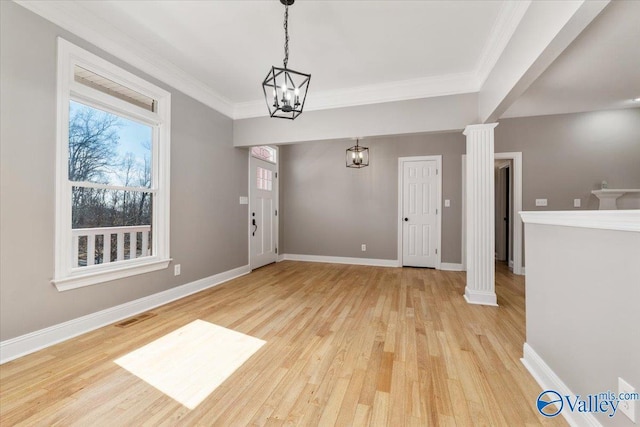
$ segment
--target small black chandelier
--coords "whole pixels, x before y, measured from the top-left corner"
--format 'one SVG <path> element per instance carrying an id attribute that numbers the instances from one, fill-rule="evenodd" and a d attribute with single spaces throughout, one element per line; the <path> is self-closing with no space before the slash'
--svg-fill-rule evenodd
<path id="1" fill-rule="evenodd" d="M 369 150 L 367 147 L 359 146 L 359 139 L 357 139 L 356 145 L 347 149 L 346 152 L 346 166 L 352 168 L 361 168 L 365 167 L 369 165 Z"/>
<path id="2" fill-rule="evenodd" d="M 293 4 L 295 0 L 279 0 L 285 7 L 284 23 L 285 37 L 285 56 L 283 62 L 285 68 L 281 68 L 273 66 L 262 83 L 265 98 L 271 118 L 272 117 L 284 118 L 293 120 L 302 113 L 307 93 L 309 83 L 311 75 L 295 71 L 287 68 L 289 55 L 288 14 L 288 7 Z"/>

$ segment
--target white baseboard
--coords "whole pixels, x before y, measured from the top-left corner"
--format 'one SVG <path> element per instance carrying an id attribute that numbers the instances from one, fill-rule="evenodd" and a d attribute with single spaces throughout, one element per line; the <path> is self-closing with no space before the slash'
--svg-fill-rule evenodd
<path id="1" fill-rule="evenodd" d="M 513 271 L 514 265 L 514 264 L 513 260 L 509 260 L 508 265 L 509 269 Z"/>
<path id="2" fill-rule="evenodd" d="M 284 254 L 283 256 L 285 260 L 315 262 L 328 263 L 362 265 L 388 267 L 399 267 L 400 265 L 399 260 L 376 259 L 364 258 L 342 257 L 311 255 L 289 254 Z"/>
<path id="3" fill-rule="evenodd" d="M 573 396 L 574 394 L 568 387 L 535 351 L 532 347 L 525 343 L 523 347 L 523 358 L 520 360 L 543 390 L 556 390 L 561 396 L 569 395 Z M 570 425 L 576 427 L 584 426 L 603 427 L 592 414 L 587 412 L 575 412 L 564 410 L 560 413 Z M 535 401 L 531 404 L 535 406 Z"/>
<path id="4" fill-rule="evenodd" d="M 460 263 L 447 263 L 441 262 L 440 267 L 441 270 L 450 271 L 463 271 L 462 264 Z"/>
<path id="5" fill-rule="evenodd" d="M 464 297 L 467 303 L 471 304 L 493 306 L 498 306 L 497 301 L 497 297 L 495 292 L 480 292 L 472 290 L 466 287 Z"/>
<path id="6" fill-rule="evenodd" d="M 0 364 L 4 363 L 91 331 L 137 314 L 185 297 L 249 273 L 250 271 L 249 265 L 240 267 L 176 287 L 110 308 L 20 336 L 0 342 Z"/>
<path id="7" fill-rule="evenodd" d="M 276 262 L 281 262 L 285 260 L 285 254 L 278 254 L 277 257 Z"/>
<path id="8" fill-rule="evenodd" d="M 393 267 L 400 267 L 402 266 L 399 260 L 374 259 L 368 258 L 342 257 L 328 256 L 312 255 L 290 254 L 282 254 L 278 256 L 278 262 L 285 260 L 326 263 L 347 264 L 372 266 Z M 446 271 L 463 271 L 462 264 L 458 263 L 443 263 L 440 264 L 440 269 Z"/>

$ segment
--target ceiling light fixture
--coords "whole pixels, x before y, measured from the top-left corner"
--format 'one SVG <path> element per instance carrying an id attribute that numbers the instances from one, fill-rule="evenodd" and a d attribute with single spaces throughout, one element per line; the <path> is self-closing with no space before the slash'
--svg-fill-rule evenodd
<path id="1" fill-rule="evenodd" d="M 359 139 L 357 139 L 356 145 L 347 149 L 346 152 L 346 166 L 352 168 L 361 168 L 365 167 L 369 165 L 369 149 L 366 147 L 359 146 Z"/>
<path id="2" fill-rule="evenodd" d="M 633 98 L 632 101 L 635 102 L 640 102 L 640 97 L 635 97 L 637 98 Z"/>
<path id="3" fill-rule="evenodd" d="M 306 97 L 311 75 L 288 69 L 289 49 L 288 20 L 288 7 L 293 4 L 295 0 L 279 0 L 285 7 L 284 23 L 285 37 L 285 47 L 284 45 L 285 56 L 283 62 L 285 68 L 272 67 L 262 84 L 265 98 L 271 118 L 272 117 L 284 118 L 293 120 L 302 113 Z"/>

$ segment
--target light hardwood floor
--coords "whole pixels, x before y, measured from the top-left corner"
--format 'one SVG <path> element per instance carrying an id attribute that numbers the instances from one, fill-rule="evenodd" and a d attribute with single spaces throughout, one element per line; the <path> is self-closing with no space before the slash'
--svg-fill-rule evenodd
<path id="1" fill-rule="evenodd" d="M 465 273 L 406 268 L 385 268 L 284 261 L 258 270 L 251 274 L 153 310 L 157 315 L 127 328 L 109 326 L 0 366 L 0 425 L 120 426 L 163 425 L 243 426 L 248 425 L 343 426 L 480 425 L 501 426 L 566 425 L 560 416 L 550 420 L 538 414 L 534 403 L 541 390 L 519 361 L 525 334 L 524 281 L 499 265 L 495 276 L 499 308 L 468 305 L 463 298 Z M 198 318 L 267 341 L 265 345 L 193 411 L 188 409 L 113 363 L 118 358 Z"/>

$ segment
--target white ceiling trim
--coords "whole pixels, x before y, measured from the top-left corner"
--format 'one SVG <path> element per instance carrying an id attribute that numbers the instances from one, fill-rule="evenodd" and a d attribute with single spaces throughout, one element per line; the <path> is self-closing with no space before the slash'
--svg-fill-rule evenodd
<path id="1" fill-rule="evenodd" d="M 233 104 L 228 100 L 217 93 L 209 86 L 184 71 L 174 64 L 153 53 L 100 18 L 80 7 L 78 2 L 56 2 L 25 0 L 13 0 L 18 4 L 74 34 L 155 78 L 167 84 L 229 117 L 233 118 Z"/>
<path id="2" fill-rule="evenodd" d="M 212 87 L 195 78 L 173 63 L 152 52 L 99 17 L 80 6 L 81 2 L 56 2 L 25 0 L 13 0 L 22 6 L 133 66 L 233 119 L 267 116 L 263 99 L 235 104 L 215 91 Z M 467 73 L 436 76 L 313 93 L 307 101 L 305 110 L 319 110 L 432 97 L 478 92 L 506 46 L 530 4 L 531 0 L 505 2 L 486 43 L 475 71 Z"/>
<path id="3" fill-rule="evenodd" d="M 313 93 L 312 81 L 305 105 L 305 111 L 320 110 L 407 100 L 450 95 L 478 92 L 480 87 L 475 73 L 462 73 L 416 79 L 347 88 Z M 235 104 L 234 119 L 241 119 L 266 116 L 265 99 Z"/>
<path id="4" fill-rule="evenodd" d="M 522 0 L 520 1 L 510 1 L 505 3 L 501 9 L 496 21 L 481 55 L 476 72 L 477 79 L 481 88 L 488 77 L 515 31 L 523 18 L 531 3 L 531 0 Z"/>

